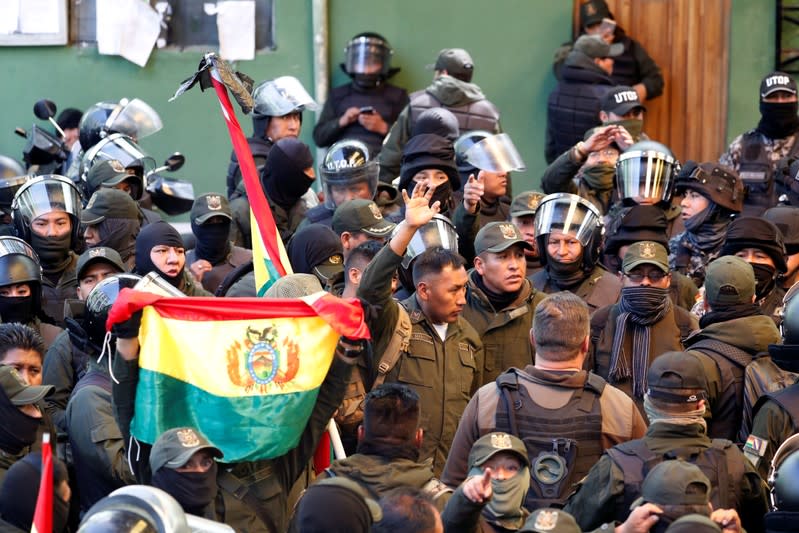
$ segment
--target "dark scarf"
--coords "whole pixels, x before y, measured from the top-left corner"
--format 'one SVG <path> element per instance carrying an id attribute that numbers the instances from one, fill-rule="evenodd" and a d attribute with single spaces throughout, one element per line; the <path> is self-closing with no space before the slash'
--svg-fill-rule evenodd
<path id="1" fill-rule="evenodd" d="M 756 282 L 756 287 L 755 292 L 757 302 L 767 297 L 775 287 L 776 283 L 776 268 L 768 264 L 754 263 L 750 263 L 754 271 Z"/>
<path id="2" fill-rule="evenodd" d="M 751 303 L 741 303 L 743 304 L 726 305 L 722 308 L 709 311 L 702 316 L 699 321 L 700 329 L 703 329 L 713 324 L 727 321 L 739 318 L 761 315 L 763 314 L 761 309 L 757 304 Z"/>
<path id="3" fill-rule="evenodd" d="M 23 324 L 27 324 L 34 320 L 36 310 L 34 307 L 34 299 L 32 295 L 22 297 L 14 297 L 0 296 L 0 319 L 4 323 L 10 323 L 14 322 Z M 30 290 L 41 290 L 33 285 Z"/>
<path id="4" fill-rule="evenodd" d="M 785 102 L 781 103 L 773 102 L 766 102 L 760 101 L 760 108 L 761 118 L 756 129 L 770 139 L 781 139 L 787 137 L 799 129 L 799 117 L 797 113 L 798 102 Z"/>
<path id="5" fill-rule="evenodd" d="M 557 287 L 562 290 L 566 290 L 576 285 L 584 280 L 586 276 L 582 267 L 582 255 L 575 261 L 571 263 L 560 263 L 547 254 L 547 261 L 546 268 L 550 278 Z M 542 253 L 547 253 L 545 249 Z"/>
<path id="6" fill-rule="evenodd" d="M 496 312 L 500 311 L 506 308 L 518 298 L 521 292 L 521 288 L 517 291 L 509 293 L 498 293 L 493 291 L 486 286 L 483 277 L 479 274 L 475 272 L 474 280 L 479 289 L 483 292 Z"/>
<path id="7" fill-rule="evenodd" d="M 41 419 L 32 417 L 25 414 L 16 406 L 12 404 L 4 392 L 0 391 L 0 420 L 2 420 L 2 424 L 0 424 L 0 449 L 12 455 L 20 454 L 24 448 L 31 445 L 35 442 L 38 428 L 40 424 Z"/>
<path id="8" fill-rule="evenodd" d="M 196 515 L 201 516 L 205 508 L 217 497 L 217 465 L 215 461 L 207 472 L 182 472 L 163 466 L 152 475 L 152 485 L 165 491 L 177 500 L 185 512 Z"/>
<path id="9" fill-rule="evenodd" d="M 308 190 L 314 179 L 305 174 L 305 170 L 313 166 L 313 158 L 308 146 L 295 138 L 286 138 L 277 142 L 271 149 L 261 175 L 261 182 L 267 196 L 276 204 L 288 212 Z"/>
<path id="10" fill-rule="evenodd" d="M 202 259 L 206 260 L 214 266 L 218 265 L 224 262 L 230 253 L 231 249 L 230 234 L 231 221 L 225 217 L 223 222 L 213 223 L 197 224 L 192 220 L 191 225 L 192 231 L 196 237 L 195 255 L 196 259 Z"/>
<path id="11" fill-rule="evenodd" d="M 118 252 L 123 262 L 127 262 L 130 257 L 134 254 L 136 239 L 141 227 L 141 223 L 137 220 L 121 218 L 107 218 L 98 224 L 100 240 L 95 246 L 103 246 L 111 248 Z"/>
<path id="12" fill-rule="evenodd" d="M 729 218 L 723 215 L 714 202 L 710 202 L 704 210 L 685 220 L 685 231 L 679 244 L 693 253 L 710 253 L 718 249 L 725 239 L 726 235 L 726 229 L 730 222 Z"/>
<path id="13" fill-rule="evenodd" d="M 43 273 L 48 276 L 52 274 L 57 275 L 54 282 L 57 282 L 61 274 L 67 267 L 70 263 L 72 259 L 70 252 L 71 242 L 71 231 L 60 237 L 44 237 L 40 236 L 34 232 L 31 232 L 31 246 L 38 254 L 42 268 Z"/>
<path id="14" fill-rule="evenodd" d="M 590 189 L 602 192 L 611 190 L 614 186 L 615 166 L 604 164 L 588 166 L 583 167 L 579 173 L 580 178 L 585 182 Z"/>
<path id="15" fill-rule="evenodd" d="M 651 326 L 662 320 L 671 309 L 672 305 L 668 289 L 655 287 L 637 286 L 637 287 L 623 287 L 618 307 L 621 312 L 616 320 L 616 328 L 611 353 L 610 382 L 615 383 L 623 379 L 632 379 L 634 397 L 642 398 L 647 388 L 647 372 L 649 365 L 650 335 Z M 625 335 L 628 323 L 633 329 L 632 370 L 622 354 Z"/>

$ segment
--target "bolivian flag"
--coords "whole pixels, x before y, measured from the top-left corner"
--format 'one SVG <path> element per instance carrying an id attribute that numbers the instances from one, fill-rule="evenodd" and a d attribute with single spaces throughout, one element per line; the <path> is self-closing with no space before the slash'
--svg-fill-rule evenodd
<path id="1" fill-rule="evenodd" d="M 125 289 L 120 294 L 109 314 L 108 326 L 127 319 L 134 311 L 144 308 L 140 332 L 139 381 L 131 432 L 142 442 L 153 443 L 162 432 L 173 427 L 188 426 L 198 429 L 223 451 L 226 462 L 247 461 L 276 457 L 296 446 L 316 401 L 319 389 L 331 364 L 340 334 L 352 338 L 369 338 L 360 302 L 348 301 L 321 292 L 302 299 L 220 298 L 171 298 Z"/>

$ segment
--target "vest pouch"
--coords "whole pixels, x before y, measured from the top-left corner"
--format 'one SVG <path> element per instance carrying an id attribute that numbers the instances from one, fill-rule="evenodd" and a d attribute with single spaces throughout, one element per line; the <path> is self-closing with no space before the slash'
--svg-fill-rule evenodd
<path id="1" fill-rule="evenodd" d="M 572 479 L 577 458 L 578 448 L 577 441 L 567 438 L 546 438 L 529 436 L 522 439 L 525 444 L 531 464 L 530 470 L 531 482 L 526 500 L 525 507 L 530 511 L 543 507 L 562 507 L 571 490 L 573 483 Z"/>

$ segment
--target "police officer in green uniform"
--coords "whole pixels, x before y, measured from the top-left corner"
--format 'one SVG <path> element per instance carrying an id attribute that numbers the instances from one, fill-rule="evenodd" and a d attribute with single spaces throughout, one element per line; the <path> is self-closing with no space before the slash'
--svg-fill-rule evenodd
<path id="1" fill-rule="evenodd" d="M 577 491 L 570 498 L 564 509 L 573 514 L 583 529 L 590 529 L 612 520 L 623 520 L 628 516 L 631 504 L 641 495 L 642 484 L 651 468 L 665 460 L 678 458 L 695 462 L 708 476 L 714 489 L 710 498 L 715 508 L 733 508 L 737 510 L 747 531 L 762 531 L 762 517 L 766 509 L 766 496 L 762 479 L 740 450 L 730 441 L 722 439 L 710 439 L 707 435 L 706 424 L 703 418 L 707 385 L 704 367 L 699 357 L 690 352 L 668 352 L 655 359 L 648 371 L 648 388 L 644 400 L 644 406 L 650 425 L 644 437 L 614 447 L 606 452 L 581 482 Z"/>
<path id="2" fill-rule="evenodd" d="M 535 288 L 546 293 L 566 290 L 572 292 L 585 301 L 591 311 L 616 302 L 620 295 L 621 282 L 598 263 L 603 231 L 603 226 L 599 212 L 592 204 L 576 195 L 565 193 L 555 193 L 544 198 L 538 206 L 536 213 L 535 230 L 544 270 L 538 272 L 530 278 Z"/>
<path id="3" fill-rule="evenodd" d="M 465 293 L 468 281 L 464 260 L 455 253 L 439 247 L 427 250 L 414 258 L 413 276 L 416 292 L 400 304 L 393 300 L 391 286 L 392 273 L 400 266 L 407 248 L 417 230 L 433 219 L 439 208 L 439 202 L 430 203 L 434 189 L 421 182 L 414 187 L 411 197 L 403 190 L 406 207 L 404 220 L 397 227 L 388 245 L 380 251 L 363 273 L 357 295 L 371 305 L 380 306 L 382 310 L 367 322 L 374 336 L 372 340 L 375 357 L 373 366 L 375 370 L 394 333 L 402 305 L 410 317 L 412 328 L 409 343 L 386 378 L 386 382 L 398 382 L 412 386 L 419 395 L 422 413 L 421 425 L 426 436 L 421 455 L 422 459 L 432 458 L 436 475 L 442 469 L 460 418 L 471 395 L 481 383 L 484 366 L 483 346 L 477 331 L 460 315 L 466 303 Z"/>

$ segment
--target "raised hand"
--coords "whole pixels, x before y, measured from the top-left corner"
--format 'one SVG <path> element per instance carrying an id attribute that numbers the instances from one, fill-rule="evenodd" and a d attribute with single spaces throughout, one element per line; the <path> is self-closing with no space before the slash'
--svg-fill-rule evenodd
<path id="1" fill-rule="evenodd" d="M 471 214 L 474 214 L 477 210 L 480 200 L 484 193 L 484 175 L 482 171 L 479 171 L 477 179 L 472 173 L 469 177 L 468 182 L 464 185 L 463 200 L 463 204 L 466 211 Z"/>
<path id="2" fill-rule="evenodd" d="M 405 221 L 408 226 L 415 228 L 419 228 L 431 220 L 435 214 L 439 213 L 440 209 L 440 202 L 437 201 L 430 205 L 434 189 L 429 187 L 425 182 L 417 182 L 409 198 L 406 190 L 402 190 L 403 199 L 405 203 Z"/>
<path id="3" fill-rule="evenodd" d="M 465 481 L 463 487 L 463 494 L 471 501 L 477 503 L 484 503 L 491 499 L 493 494 L 491 482 L 492 476 L 492 472 L 491 468 L 485 468 L 483 475 L 472 476 Z"/>

